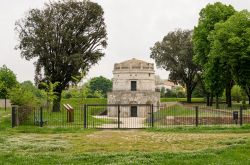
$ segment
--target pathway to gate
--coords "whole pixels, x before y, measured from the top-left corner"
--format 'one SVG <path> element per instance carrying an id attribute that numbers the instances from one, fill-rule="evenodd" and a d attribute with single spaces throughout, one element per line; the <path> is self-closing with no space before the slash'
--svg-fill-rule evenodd
<path id="1" fill-rule="evenodd" d="M 120 128 L 144 128 L 149 127 L 149 125 L 145 123 L 146 118 L 134 117 L 124 117 L 126 118 L 121 117 L 120 120 Z M 115 124 L 103 124 L 99 126 L 96 127 L 98 128 L 118 128 L 118 124 L 117 123 Z M 96 118 L 102 119 L 106 119 L 117 120 L 117 117 L 109 117 L 105 115 L 106 116 L 93 116 Z"/>

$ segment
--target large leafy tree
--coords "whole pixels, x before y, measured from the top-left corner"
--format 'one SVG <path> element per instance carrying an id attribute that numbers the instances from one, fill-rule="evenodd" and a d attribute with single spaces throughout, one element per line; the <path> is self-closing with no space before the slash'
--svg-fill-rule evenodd
<path id="1" fill-rule="evenodd" d="M 98 76 L 100 77 L 95 77 L 90 80 L 88 85 L 90 92 L 90 93 L 94 94 L 97 91 L 101 92 L 102 96 L 107 97 L 107 92 L 110 92 L 112 89 L 112 81 L 102 76 Z"/>
<path id="2" fill-rule="evenodd" d="M 206 89 L 213 92 L 213 96 L 214 94 L 216 97 L 216 108 L 219 108 L 219 96 L 221 96 L 223 92 L 225 85 L 225 78 L 223 70 L 220 69 L 221 65 L 220 65 L 221 63 L 220 58 L 215 58 L 217 57 L 211 58 L 210 56 L 209 61 L 206 65 L 206 69 L 204 73 L 204 78 Z"/>
<path id="3" fill-rule="evenodd" d="M 232 69 L 232 73 L 237 84 L 243 89 L 244 89 L 249 99 L 249 105 L 250 103 L 250 64 L 250 13 L 245 10 L 244 11 L 238 12 L 233 15 L 227 21 L 216 24 L 215 29 L 213 33 L 211 54 L 214 56 L 220 56 L 227 60 L 229 65 Z"/>
<path id="4" fill-rule="evenodd" d="M 213 4 L 208 4 L 206 7 L 201 10 L 199 16 L 200 14 L 198 25 L 194 28 L 193 41 L 195 55 L 194 57 L 194 61 L 201 66 L 202 70 L 202 73 L 206 72 L 207 67 L 207 63 L 209 63 L 209 54 L 211 50 L 211 41 L 209 40 L 209 36 L 214 29 L 216 23 L 222 22 L 226 21 L 229 17 L 233 15 L 235 12 L 234 8 L 230 5 L 225 5 L 220 2 L 217 2 Z M 218 69 L 223 69 L 224 75 L 225 76 L 226 92 L 228 106 L 231 106 L 231 89 L 233 85 L 231 69 L 226 60 L 219 60 L 221 64 L 216 64 L 222 66 Z M 211 100 L 213 95 L 212 95 L 210 94 L 214 92 L 210 90 L 212 90 L 210 87 L 210 89 L 205 88 L 205 92 L 207 95 L 207 103 L 209 103 L 209 96 L 211 95 L 211 96 Z M 202 79 L 202 83 L 205 83 L 205 79 L 207 79 L 204 74 L 202 74 Z"/>
<path id="5" fill-rule="evenodd" d="M 193 47 L 191 39 L 192 37 L 192 31 L 188 30 L 177 30 L 173 32 L 170 32 L 165 36 L 161 42 L 156 42 L 154 46 L 154 47 L 151 48 L 151 55 L 150 57 L 154 59 L 156 63 L 157 66 L 162 68 L 168 71 L 170 71 L 169 79 L 174 82 L 177 83 L 184 85 L 186 87 L 187 97 L 187 102 L 191 102 L 191 96 L 194 89 L 197 83 L 198 79 L 198 73 L 199 69 L 197 65 L 193 63 Z"/>
<path id="6" fill-rule="evenodd" d="M 6 67 L 8 66 L 2 65 L 4 66 L 0 67 L 0 98 L 6 99 L 5 100 L 5 111 L 6 109 L 6 100 L 8 96 L 9 90 L 17 85 L 18 83 L 16 79 L 16 75 L 8 68 Z"/>
<path id="7" fill-rule="evenodd" d="M 73 77 L 79 77 L 82 72 L 87 72 L 92 65 L 97 63 L 104 55 L 102 49 L 106 47 L 107 34 L 103 16 L 104 13 L 102 7 L 95 3 L 85 0 L 81 1 L 73 0 L 65 0 L 61 1 L 47 3 L 43 9 L 33 9 L 29 11 L 27 15 L 16 23 L 16 31 L 18 32 L 20 41 L 16 48 L 21 49 L 21 56 L 28 60 L 35 59 L 36 75 L 35 80 L 38 85 L 42 82 L 48 83 L 58 83 L 57 87 L 54 90 L 57 96 L 53 104 L 53 111 L 60 111 L 60 106 L 61 94 L 62 90 L 68 87 L 70 83 L 76 83 L 76 79 Z"/>

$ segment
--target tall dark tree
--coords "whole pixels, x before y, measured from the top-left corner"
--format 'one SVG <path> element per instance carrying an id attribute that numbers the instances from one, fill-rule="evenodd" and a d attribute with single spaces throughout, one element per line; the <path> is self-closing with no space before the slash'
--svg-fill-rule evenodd
<path id="1" fill-rule="evenodd" d="M 150 57 L 154 59 L 156 63 L 157 66 L 162 68 L 168 71 L 170 71 L 169 79 L 174 82 L 185 86 L 186 87 L 187 97 L 187 102 L 191 102 L 192 93 L 196 85 L 198 80 L 198 76 L 197 76 L 199 69 L 196 64 L 195 65 L 192 59 L 193 59 L 193 47 L 191 39 L 192 37 L 192 31 L 188 30 L 176 30 L 178 31 L 171 32 L 166 35 L 161 42 L 156 42 L 154 46 L 154 47 L 151 48 L 151 55 Z"/>
<path id="2" fill-rule="evenodd" d="M 2 65 L 4 66 L 0 67 L 0 98 L 6 99 L 5 100 L 5 111 L 6 109 L 6 100 L 8 96 L 9 90 L 17 85 L 18 83 L 16 79 L 16 75 L 8 68 L 6 67 L 8 66 Z"/>
<path id="3" fill-rule="evenodd" d="M 202 69 L 202 73 L 206 72 L 206 64 L 208 63 L 209 59 L 209 55 L 211 48 L 211 43 L 209 39 L 209 36 L 214 29 L 216 23 L 225 21 L 231 16 L 235 13 L 235 12 L 234 8 L 230 5 L 225 5 L 220 2 L 217 2 L 213 4 L 208 4 L 206 7 L 201 10 L 199 15 L 200 15 L 198 24 L 199 25 L 194 28 L 193 40 L 195 56 L 194 57 L 195 62 L 200 65 Z M 231 89 L 233 85 L 232 75 L 231 70 L 228 65 L 226 59 L 224 61 L 222 60 L 219 61 L 224 65 L 223 67 L 219 67 L 220 69 L 224 69 L 224 75 L 226 78 L 225 82 L 226 84 L 226 95 L 227 101 L 229 108 L 231 105 Z M 213 91 L 206 90 L 207 96 L 207 104 L 209 101 L 209 97 Z M 205 80 L 204 75 L 203 73 L 201 80 Z M 205 85 L 205 81 L 201 81 L 204 83 Z M 211 98 L 213 97 L 212 95 Z"/>
<path id="4" fill-rule="evenodd" d="M 28 60 L 35 59 L 36 75 L 35 80 L 38 85 L 42 82 L 49 83 L 59 83 L 54 90 L 57 96 L 53 104 L 53 111 L 59 111 L 60 107 L 61 93 L 63 89 L 67 88 L 70 83 L 76 83 L 76 79 L 74 77 L 80 76 L 82 72 L 87 72 L 92 65 L 97 63 L 104 55 L 102 49 L 106 47 L 107 34 L 103 16 L 104 13 L 102 7 L 95 3 L 85 0 L 81 1 L 71 0 L 65 0 L 61 1 L 47 3 L 43 9 L 33 9 L 29 11 L 27 15 L 16 23 L 16 31 L 18 32 L 20 41 L 16 48 L 21 49 L 21 56 Z"/>

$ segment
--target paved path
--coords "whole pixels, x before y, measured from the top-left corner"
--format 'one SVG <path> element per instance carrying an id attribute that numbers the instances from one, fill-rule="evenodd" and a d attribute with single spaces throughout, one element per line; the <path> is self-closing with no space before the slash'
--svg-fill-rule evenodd
<path id="1" fill-rule="evenodd" d="M 120 120 L 121 124 L 120 122 L 120 128 L 144 128 L 149 127 L 149 124 L 145 123 L 144 123 L 146 119 L 147 118 L 134 117 L 130 117 L 122 118 L 121 116 Z M 96 127 L 98 128 L 118 128 L 118 123 L 114 123 L 116 124 L 103 124 L 99 126 Z M 93 116 L 96 118 L 105 119 L 109 119 L 117 121 L 117 117 L 100 116 Z"/>

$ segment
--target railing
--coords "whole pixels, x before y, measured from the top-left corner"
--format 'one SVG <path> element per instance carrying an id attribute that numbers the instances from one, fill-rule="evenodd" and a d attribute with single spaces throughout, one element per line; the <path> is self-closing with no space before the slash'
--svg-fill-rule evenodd
<path id="1" fill-rule="evenodd" d="M 203 125 L 212 126 L 216 125 L 223 126 L 250 124 L 250 109 L 244 109 L 240 106 L 231 108 L 221 106 L 219 110 L 214 107 L 210 107 L 203 105 L 176 104 L 169 106 L 157 106 L 146 104 L 92 104 L 75 107 L 68 109 L 62 106 L 60 112 L 52 112 L 51 109 L 43 107 L 39 108 L 25 107 L 12 107 L 12 127 L 20 125 L 33 125 L 43 127 L 71 127 L 94 128 L 149 128 L 151 127 L 160 128 L 186 126 L 205 126 Z"/>

